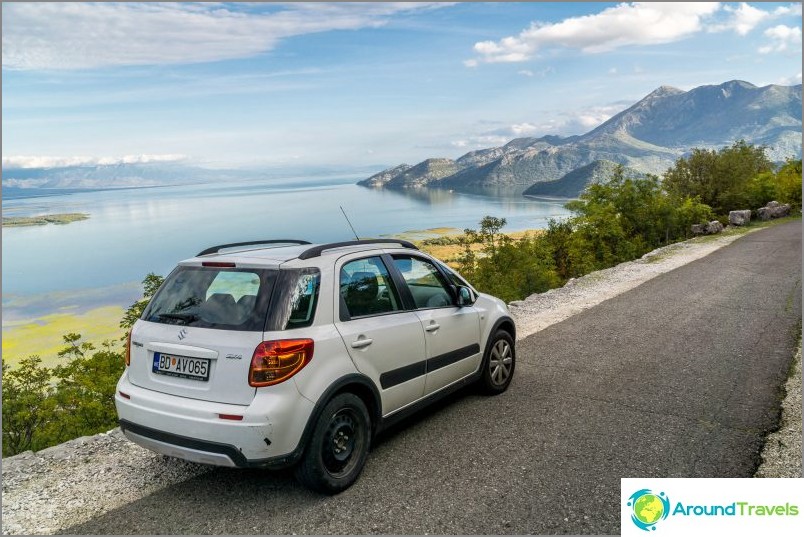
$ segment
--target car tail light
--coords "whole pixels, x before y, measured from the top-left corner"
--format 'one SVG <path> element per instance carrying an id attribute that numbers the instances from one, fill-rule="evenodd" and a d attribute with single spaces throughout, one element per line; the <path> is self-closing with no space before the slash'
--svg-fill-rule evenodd
<path id="1" fill-rule="evenodd" d="M 125 360 L 125 365 L 128 366 L 130 365 L 131 345 L 131 335 L 132 331 L 130 330 L 129 330 L 126 337 Z"/>
<path id="2" fill-rule="evenodd" d="M 310 362 L 313 356 L 314 344 L 313 339 L 289 339 L 283 340 L 266 341 L 259 344 L 255 350 L 251 362 L 249 372 L 249 385 L 255 387 L 269 386 L 283 382 L 294 375 Z"/>

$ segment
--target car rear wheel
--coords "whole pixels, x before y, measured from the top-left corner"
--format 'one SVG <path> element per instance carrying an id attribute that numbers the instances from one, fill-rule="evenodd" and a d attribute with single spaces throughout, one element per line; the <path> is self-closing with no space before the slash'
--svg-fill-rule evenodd
<path id="1" fill-rule="evenodd" d="M 371 427 L 368 410 L 360 398 L 350 393 L 341 393 L 327 403 L 317 420 L 310 441 L 296 470 L 296 477 L 302 484 L 315 491 L 330 494 L 341 492 L 353 484 L 362 470 L 369 452 Z"/>
<path id="2" fill-rule="evenodd" d="M 509 333 L 503 330 L 498 330 L 492 337 L 485 354 L 482 367 L 483 369 L 480 384 L 484 392 L 494 395 L 504 392 L 508 387 L 512 379 L 515 367 L 515 347 L 513 339 Z"/>

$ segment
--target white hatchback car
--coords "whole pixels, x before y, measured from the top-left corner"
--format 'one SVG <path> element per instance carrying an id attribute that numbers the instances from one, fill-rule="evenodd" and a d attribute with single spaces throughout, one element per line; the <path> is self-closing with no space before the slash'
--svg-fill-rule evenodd
<path id="1" fill-rule="evenodd" d="M 282 468 L 296 465 L 296 476 L 308 488 L 334 494 L 352 485 L 363 468 L 373 436 L 388 425 L 460 387 L 476 382 L 489 394 L 503 393 L 511 381 L 515 365 L 515 325 L 503 301 L 478 292 L 450 268 L 403 240 L 364 240 L 320 245 L 286 240 L 229 244 L 210 248 L 179 264 L 166 279 L 128 335 L 126 369 L 118 383 L 115 401 L 121 429 L 130 440 L 159 453 L 206 464 L 236 467 Z"/>

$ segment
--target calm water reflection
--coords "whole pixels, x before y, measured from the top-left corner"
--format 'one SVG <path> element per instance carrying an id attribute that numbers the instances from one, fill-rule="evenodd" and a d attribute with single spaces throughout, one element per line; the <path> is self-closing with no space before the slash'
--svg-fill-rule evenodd
<path id="1" fill-rule="evenodd" d="M 179 261 L 213 244 L 270 238 L 298 238 L 314 241 L 348 240 L 352 236 L 338 206 L 343 206 L 359 234 L 366 237 L 437 227 L 473 228 L 484 215 L 506 217 L 509 230 L 546 227 L 547 219 L 567 215 L 562 201 L 537 201 L 516 195 L 491 197 L 480 194 L 461 194 L 443 190 L 416 190 L 394 191 L 364 188 L 353 184 L 355 178 L 275 181 L 260 181 L 91 192 L 39 198 L 3 200 L 3 211 L 6 216 L 67 212 L 83 212 L 91 214 L 88 220 L 61 226 L 52 225 L 22 228 L 3 228 L 3 301 L 20 296 L 111 286 L 139 280 L 150 270 L 164 275 Z"/>

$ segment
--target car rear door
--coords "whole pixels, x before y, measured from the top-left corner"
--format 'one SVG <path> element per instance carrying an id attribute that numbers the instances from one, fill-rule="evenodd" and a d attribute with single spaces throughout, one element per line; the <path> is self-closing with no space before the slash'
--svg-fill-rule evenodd
<path id="1" fill-rule="evenodd" d="M 425 333 L 425 340 L 427 364 L 427 376 L 425 386 L 425 396 L 433 393 L 477 371 L 481 361 L 480 336 L 480 322 L 478 310 L 472 306 L 458 307 L 455 303 L 453 287 L 432 261 L 422 256 L 395 253 L 392 257 L 394 267 L 400 274 L 406 285 L 402 292 L 407 291 L 416 309 L 415 312 Z"/>
<path id="2" fill-rule="evenodd" d="M 383 415 L 388 415 L 421 398 L 424 393 L 426 369 L 424 335 L 421 321 L 415 312 L 405 310 L 397 288 L 382 257 L 378 255 L 365 257 L 351 255 L 340 259 L 337 263 L 335 272 L 338 276 L 338 284 L 335 290 L 335 324 L 357 369 L 372 379 L 381 392 Z"/>

